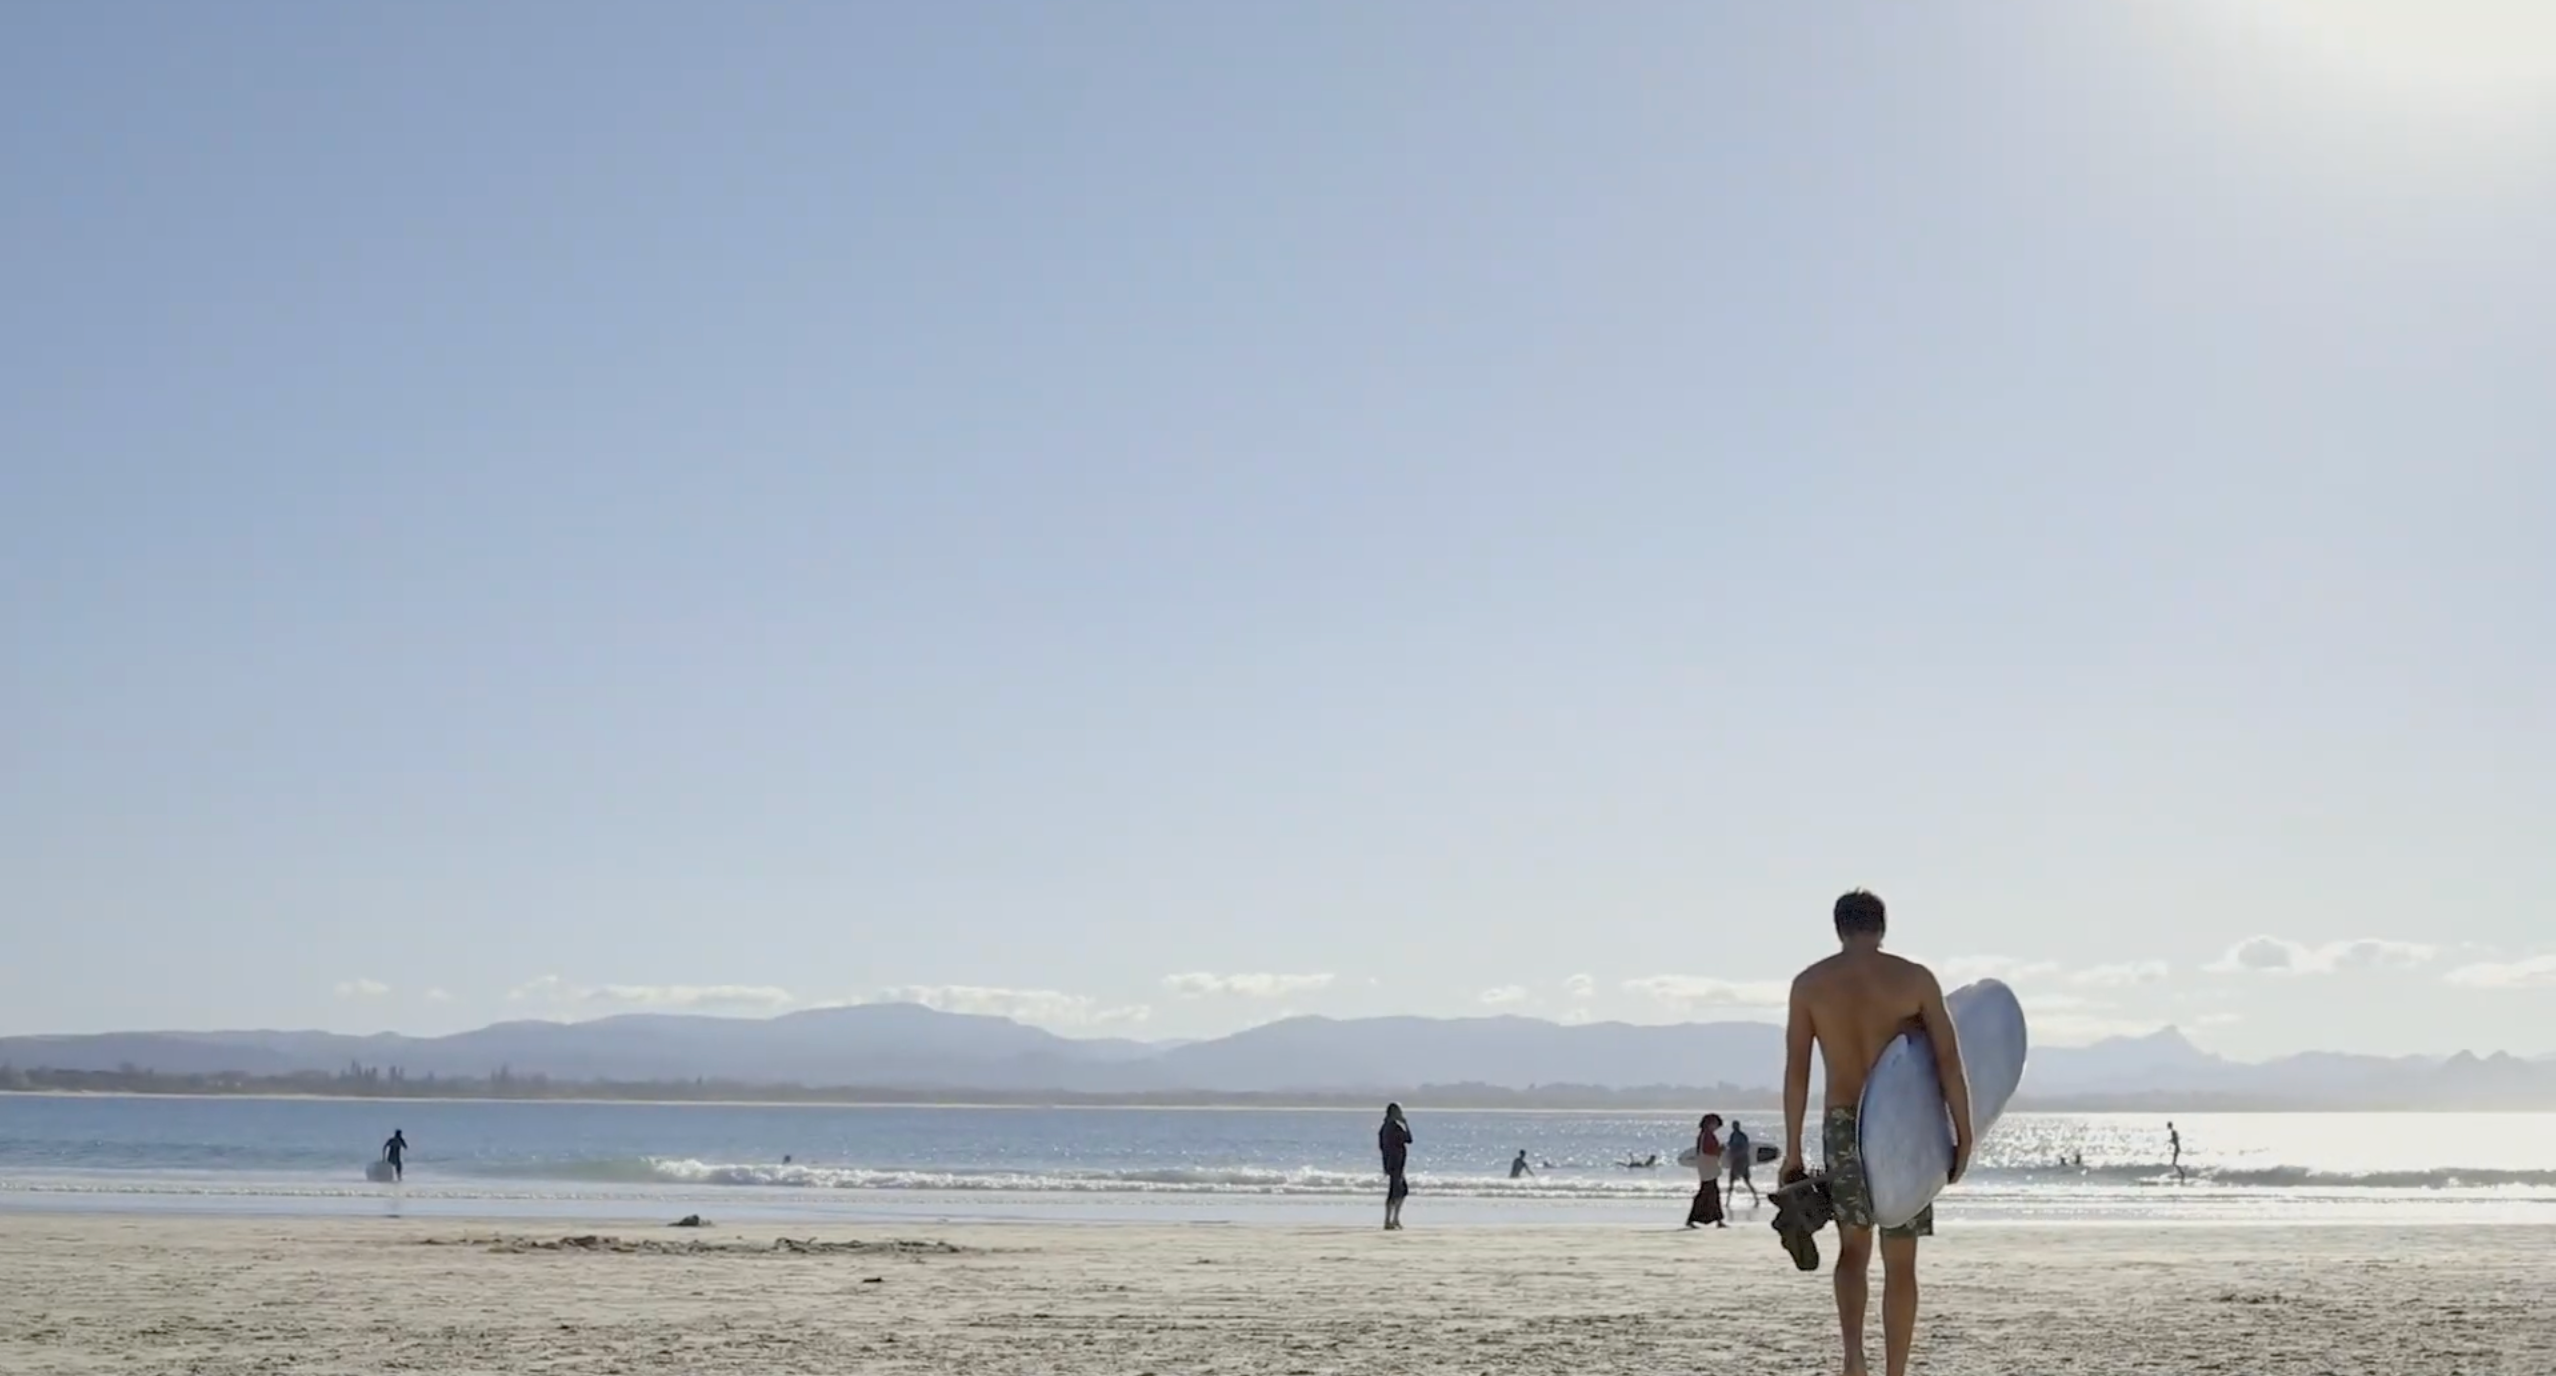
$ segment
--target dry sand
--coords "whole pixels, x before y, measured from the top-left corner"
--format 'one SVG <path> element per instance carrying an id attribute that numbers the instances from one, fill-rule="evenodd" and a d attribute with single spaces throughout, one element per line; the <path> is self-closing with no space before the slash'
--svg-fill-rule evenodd
<path id="1" fill-rule="evenodd" d="M 1712 1232 L 1526 1226 L 1430 1230 L 1417 1208 L 1405 1234 L 1326 1228 L 1021 1225 L 919 1229 L 506 1225 L 381 1220 L 256 1220 L 61 1214 L 0 1214 L 0 1372 L 195 1372 L 950 1373 L 1329 1373 L 1835 1372 L 1840 1367 L 1827 1281 L 1794 1272 L 1762 1225 Z M 1928 1242 L 1918 1371 L 1944 1376 L 2020 1373 L 2347 1373 L 2551 1375 L 2556 1366 L 2556 1229 L 1970 1227 Z M 1877 1275 L 1872 1352 L 1879 1371 Z"/>

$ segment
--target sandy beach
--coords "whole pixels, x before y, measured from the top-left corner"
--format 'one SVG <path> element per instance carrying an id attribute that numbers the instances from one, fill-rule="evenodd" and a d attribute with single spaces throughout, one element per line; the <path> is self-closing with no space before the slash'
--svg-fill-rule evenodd
<path id="1" fill-rule="evenodd" d="M 0 1372 L 665 1372 L 1158 1373 L 1835 1371 L 1838 1359 L 1826 1280 L 1793 1272 L 1762 1225 L 1721 1232 L 1535 1227 L 1430 1230 L 1417 1208 L 1410 1231 L 1036 1224 L 932 1228 L 579 1226 L 25 1213 L 0 1216 Z M 2010 1227 L 1953 1230 L 1929 1243 L 1918 1370 L 1950 1376 L 2002 1373 L 2547 1373 L 2556 1370 L 2556 1228 Z"/>

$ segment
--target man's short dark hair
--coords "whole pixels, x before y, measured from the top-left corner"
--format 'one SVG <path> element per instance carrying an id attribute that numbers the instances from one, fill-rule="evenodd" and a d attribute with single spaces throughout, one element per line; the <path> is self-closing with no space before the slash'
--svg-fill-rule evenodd
<path id="1" fill-rule="evenodd" d="M 1860 935 L 1882 935 L 1886 929 L 1886 907 L 1878 896 L 1861 888 L 1841 896 L 1835 903 L 1833 913 L 1836 932 L 1841 937 Z"/>

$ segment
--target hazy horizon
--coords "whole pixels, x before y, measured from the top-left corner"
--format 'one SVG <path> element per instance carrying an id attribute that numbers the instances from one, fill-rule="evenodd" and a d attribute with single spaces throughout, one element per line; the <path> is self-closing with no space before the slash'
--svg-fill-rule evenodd
<path id="1" fill-rule="evenodd" d="M 858 1007 L 909 1007 L 963 1013 L 902 997 L 810 1003 L 753 1010 L 712 1007 L 610 1007 L 582 1012 L 523 1012 L 463 1027 L 425 1030 L 395 1026 L 335 1027 L 246 1024 L 211 1027 L 133 1026 L 84 1032 L 0 1030 L 0 1038 L 231 1032 L 294 1034 L 312 1032 L 351 1037 L 393 1036 L 424 1039 L 524 1022 L 563 1026 L 631 1015 L 767 1020 L 797 1013 L 818 1013 Z M 1780 1017 L 1739 1015 L 1668 1020 L 1606 1019 L 1558 1014 L 1487 1009 L 1449 1014 L 1383 1012 L 1343 1015 L 1285 1012 L 1202 1037 L 1156 1035 L 1138 1021 L 1113 1025 L 1049 1027 L 1005 1013 L 974 1013 L 970 1015 L 1005 1018 L 1071 1040 L 1126 1041 L 1160 1049 L 1212 1040 L 1279 1022 L 1312 1016 L 1340 1021 L 1407 1018 L 1453 1021 L 1473 1019 L 1521 1018 L 1552 1026 L 1716 1026 L 1744 1023 L 1780 1027 Z M 2219 1052 L 2191 1028 L 2169 1023 L 2151 1028 L 2035 1039 L 2037 1045 L 2075 1049 L 2110 1042 L 2150 1040 L 2168 1033 L 2201 1050 L 2242 1062 L 2264 1062 L 2297 1055 L 2334 1052 L 2336 1047 L 2296 1046 L 2249 1054 Z M 2463 1051 L 2481 1056 L 2504 1054 L 2532 1060 L 2556 1060 L 2556 1051 L 2544 1047 L 2468 1045 L 2433 1053 L 2356 1053 L 2446 1057 Z"/>
<path id="2" fill-rule="evenodd" d="M 24 7 L 0 50 L 0 172 L 17 194 L 0 239 L 0 899 L 0 1035 L 272 1026 L 446 1033 L 517 1016 L 779 1009 L 891 996 L 1083 1034 L 1202 1039 L 1289 1013 L 1767 1021 L 1851 886 L 1890 902 L 1894 949 L 2015 984 L 2045 1045 L 2174 1026 L 2223 1054 L 2547 1052 L 2556 860 L 2556 267 L 2555 12 L 2294 0 L 2030 9 L 1971 2 L 1855 15 L 1675 6 L 798 7 L 716 12 L 660 0 L 408 8 L 136 3 Z"/>

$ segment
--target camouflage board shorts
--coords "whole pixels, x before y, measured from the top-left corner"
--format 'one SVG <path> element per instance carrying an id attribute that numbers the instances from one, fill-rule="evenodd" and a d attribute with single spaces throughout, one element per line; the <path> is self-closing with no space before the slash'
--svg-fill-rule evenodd
<path id="1" fill-rule="evenodd" d="M 1856 1107 L 1848 1106 L 1826 1108 L 1822 1126 L 1824 1167 L 1837 1223 L 1842 1227 L 1874 1227 L 1869 1189 L 1862 1166 Z M 1906 1224 L 1881 1230 L 1884 1237 L 1926 1237 L 1933 1233 L 1933 1208 L 1931 1204 Z"/>

